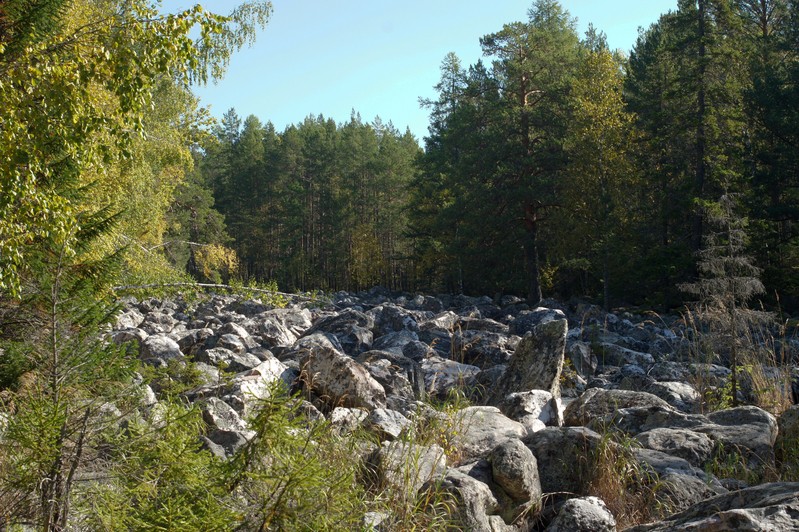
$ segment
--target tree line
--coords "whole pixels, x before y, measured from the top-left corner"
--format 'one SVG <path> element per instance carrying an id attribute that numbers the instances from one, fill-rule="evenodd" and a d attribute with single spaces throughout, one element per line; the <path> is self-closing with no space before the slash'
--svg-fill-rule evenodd
<path id="1" fill-rule="evenodd" d="M 212 190 L 247 278 L 273 279 L 290 288 L 358 289 L 378 282 L 391 288 L 473 293 L 517 293 L 537 302 L 544 295 L 593 297 L 607 305 L 630 303 L 672 307 L 686 299 L 677 287 L 698 277 L 697 261 L 708 231 L 707 211 L 724 196 L 737 199 L 732 214 L 744 222 L 749 239 L 746 250 L 755 260 L 772 302 L 778 293 L 786 305 L 796 304 L 797 186 L 799 3 L 793 0 L 686 0 L 640 33 L 631 54 L 609 50 L 604 33 L 592 27 L 580 37 L 575 20 L 556 0 L 535 0 L 524 22 L 514 22 L 480 39 L 485 59 L 465 66 L 453 52 L 443 59 L 436 98 L 421 102 L 430 109 L 430 126 L 421 151 L 412 137 L 378 121 L 365 125 L 356 115 L 345 125 L 313 116 L 279 134 L 253 116 L 241 122 L 232 109 L 216 130 L 216 143 L 199 156 L 203 184 Z"/>

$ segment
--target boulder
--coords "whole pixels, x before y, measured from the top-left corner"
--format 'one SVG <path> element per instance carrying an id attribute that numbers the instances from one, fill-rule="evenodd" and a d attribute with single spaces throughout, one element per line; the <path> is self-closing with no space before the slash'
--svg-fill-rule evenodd
<path id="1" fill-rule="evenodd" d="M 706 434 L 716 442 L 720 443 L 725 453 L 735 453 L 746 462 L 747 467 L 761 471 L 773 467 L 775 458 L 774 449 L 778 427 L 777 422 L 773 415 L 755 406 L 743 406 L 709 413 L 707 417 L 710 423 L 705 425 L 701 425 L 692 429 Z"/>
<path id="2" fill-rule="evenodd" d="M 369 373 L 365 368 L 335 348 L 327 336 L 317 333 L 300 339 L 295 346 L 304 352 L 300 364 L 306 386 L 324 400 L 328 406 L 364 407 L 370 410 L 385 406 L 386 400 L 385 390 Z"/>
<path id="3" fill-rule="evenodd" d="M 779 532 L 791 530 L 799 530 L 799 483 L 770 483 L 743 489 L 707 499 L 685 510 L 658 522 L 638 526 L 628 529 L 628 532 L 668 532 L 688 530 L 703 531 Z"/>
<path id="4" fill-rule="evenodd" d="M 597 447 L 603 438 L 597 433 L 584 427 L 548 427 L 542 430 L 529 434 L 523 441 L 536 457 L 541 485 L 543 493 L 583 493 L 588 472 L 592 466 Z"/>
<path id="5" fill-rule="evenodd" d="M 544 323 L 566 319 L 565 315 L 561 310 L 539 307 L 533 310 L 521 311 L 509 324 L 508 329 L 508 333 L 514 335 L 521 336 L 534 331 L 536 327 Z"/>
<path id="6" fill-rule="evenodd" d="M 177 342 L 173 339 L 163 334 L 154 334 L 143 340 L 140 346 L 140 355 L 143 360 L 152 359 L 158 359 L 164 361 L 183 358 L 183 355 Z"/>
<path id="7" fill-rule="evenodd" d="M 480 368 L 435 356 L 431 356 L 424 359 L 420 364 L 424 379 L 426 393 L 432 396 L 445 399 L 452 389 L 461 389 L 470 385 L 474 376 L 480 372 Z"/>
<path id="8" fill-rule="evenodd" d="M 556 517 L 546 528 L 544 532 L 616 532 L 616 522 L 614 517 L 602 500 L 596 497 L 581 497 L 567 500 L 560 508 Z"/>
<path id="9" fill-rule="evenodd" d="M 458 529 L 462 530 L 496 532 L 515 531 L 516 529 L 505 524 L 503 519 L 498 515 L 499 505 L 488 485 L 457 469 L 449 468 L 442 479 L 426 483 L 423 489 L 435 491 L 452 497 L 456 502 L 452 517 L 456 520 Z"/>
<path id="10" fill-rule="evenodd" d="M 411 425 L 411 421 L 400 413 L 393 410 L 380 408 L 376 408 L 366 416 L 363 424 L 368 430 L 376 435 L 382 440 L 395 440 L 401 435 L 403 431 Z"/>
<path id="11" fill-rule="evenodd" d="M 687 429 L 659 427 L 640 433 L 635 436 L 644 448 L 662 452 L 685 460 L 693 466 L 703 468 L 712 457 L 714 448 L 713 440 L 705 434 Z"/>
<path id="12" fill-rule="evenodd" d="M 195 358 L 197 361 L 206 363 L 212 366 L 222 368 L 224 371 L 236 373 L 249 370 L 256 367 L 261 364 L 261 360 L 254 355 L 247 353 L 239 353 L 223 347 L 217 347 L 200 352 Z"/>
<path id="13" fill-rule="evenodd" d="M 520 439 L 527 435 L 527 430 L 523 425 L 508 418 L 502 414 L 498 408 L 487 406 L 471 406 L 458 411 L 452 414 L 452 425 L 456 433 L 453 439 L 453 446 L 459 450 L 461 461 L 467 461 L 477 458 L 482 458 L 499 445 L 511 439 Z"/>
<path id="14" fill-rule="evenodd" d="M 654 407 L 670 411 L 672 407 L 664 400 L 649 393 L 626 390 L 607 390 L 599 388 L 591 388 L 567 406 L 564 412 L 564 423 L 568 426 L 585 426 L 592 420 L 608 415 L 612 416 L 622 409 L 633 407 L 646 408 Z"/>
<path id="15" fill-rule="evenodd" d="M 567 323 L 565 319 L 561 319 L 538 324 L 532 332 L 527 332 L 520 342 L 505 371 L 497 384 L 488 397 L 488 404 L 499 404 L 508 393 L 523 392 L 533 390 L 544 390 L 549 392 L 555 397 L 560 397 L 559 381 L 564 362 L 565 340 L 567 329 Z"/>
<path id="16" fill-rule="evenodd" d="M 327 333 L 336 337 L 340 343 L 344 353 L 354 355 L 370 349 L 373 339 L 373 334 L 371 330 L 375 324 L 372 317 L 353 309 L 346 309 L 342 312 L 321 318 L 315 322 L 311 328 L 306 331 L 303 337 L 307 337 L 319 332 Z"/>
<path id="17" fill-rule="evenodd" d="M 518 392 L 507 395 L 498 407 L 506 416 L 524 425 L 528 432 L 534 432 L 542 429 L 547 426 L 559 426 L 563 424 L 563 416 L 561 402 L 553 397 L 551 393 L 543 390 L 533 390 L 526 392 Z"/>
<path id="18" fill-rule="evenodd" d="M 370 327 L 375 337 L 379 337 L 391 333 L 405 330 L 414 332 L 419 331 L 419 325 L 416 319 L 411 312 L 403 308 L 393 304 L 384 304 L 369 310 L 366 314 L 372 321 L 372 327 Z"/>
<path id="19" fill-rule="evenodd" d="M 510 439 L 501 443 L 492 450 L 487 457 L 491 467 L 493 481 L 498 485 L 517 503 L 538 502 L 542 496 L 541 484 L 539 479 L 537 462 L 532 452 L 519 439 Z"/>
<path id="20" fill-rule="evenodd" d="M 415 498 L 417 492 L 427 483 L 435 484 L 437 480 L 446 470 L 446 457 L 443 449 L 436 445 L 419 445 L 397 441 L 385 442 L 368 457 L 367 466 L 374 482 L 378 488 L 385 488 L 389 487 L 408 498 Z"/>

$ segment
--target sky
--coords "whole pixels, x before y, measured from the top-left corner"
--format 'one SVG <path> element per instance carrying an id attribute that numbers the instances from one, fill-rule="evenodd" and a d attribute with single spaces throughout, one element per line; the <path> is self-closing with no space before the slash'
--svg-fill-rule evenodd
<path id="1" fill-rule="evenodd" d="M 533 0 L 272 0 L 274 13 L 254 45 L 234 54 L 224 79 L 203 87 L 195 87 L 194 92 L 217 118 L 232 107 L 242 119 L 252 114 L 265 123 L 272 122 L 278 131 L 303 121 L 307 116 L 321 114 L 340 123 L 348 122 L 353 110 L 360 114 L 364 122 L 372 122 L 378 115 L 384 123 L 390 122 L 403 133 L 408 127 L 420 143 L 427 134 L 429 110 L 420 108 L 419 98 L 436 99 L 434 87 L 439 80 L 441 63 L 448 52 L 455 52 L 466 67 L 482 57 L 479 41 L 481 36 L 501 30 L 504 24 L 525 20 Z M 640 27 L 647 27 L 663 13 L 677 8 L 677 0 L 562 0 L 561 4 L 578 22 L 581 37 L 590 23 L 607 34 L 609 47 L 628 51 L 633 47 Z M 229 0 L 162 0 L 162 10 L 172 12 L 186 8 L 198 2 L 211 11 L 226 15 L 237 3 Z"/>

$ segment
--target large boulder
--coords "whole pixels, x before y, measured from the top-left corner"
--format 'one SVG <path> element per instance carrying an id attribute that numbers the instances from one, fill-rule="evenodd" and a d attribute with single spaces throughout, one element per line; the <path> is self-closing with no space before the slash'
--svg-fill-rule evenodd
<path id="1" fill-rule="evenodd" d="M 454 447 L 458 449 L 461 461 L 467 461 L 477 458 L 482 458 L 499 445 L 511 439 L 520 439 L 526 436 L 527 430 L 523 425 L 508 418 L 502 414 L 498 408 L 487 406 L 471 406 L 453 413 L 451 425 L 456 432 L 453 441 Z"/>
<path id="2" fill-rule="evenodd" d="M 370 410 L 386 406 L 386 391 L 369 373 L 364 367 L 336 349 L 329 339 L 324 334 L 313 334 L 298 341 L 294 347 L 304 353 L 300 361 L 304 383 L 332 409 L 336 406 L 355 407 L 363 407 Z"/>
<path id="3" fill-rule="evenodd" d="M 426 482 L 434 483 L 446 471 L 446 457 L 443 449 L 436 445 L 420 445 L 398 441 L 386 441 L 367 458 L 367 466 L 373 482 L 380 489 L 390 488 L 411 499 Z"/>
<path id="4" fill-rule="evenodd" d="M 451 497 L 457 503 L 452 510 L 452 518 L 457 521 L 458 530 L 495 532 L 516 531 L 516 528 L 506 525 L 503 519 L 497 513 L 500 509 L 499 503 L 487 484 L 455 468 L 449 468 L 442 479 L 433 481 L 426 484 L 424 489 Z"/>
<path id="5" fill-rule="evenodd" d="M 539 502 L 542 497 L 542 492 L 537 463 L 534 455 L 522 441 L 517 439 L 510 439 L 501 443 L 490 452 L 487 458 L 491 466 L 493 481 L 502 488 L 505 493 L 518 503 Z"/>
<path id="6" fill-rule="evenodd" d="M 430 356 L 421 361 L 420 365 L 424 380 L 426 393 L 432 397 L 445 398 L 453 390 L 459 390 L 470 386 L 473 379 L 480 371 L 478 367 L 435 356 Z"/>
<path id="7" fill-rule="evenodd" d="M 561 506 L 556 517 L 546 528 L 544 532 L 616 532 L 615 518 L 602 500 L 593 496 L 569 499 Z"/>
<path id="8" fill-rule="evenodd" d="M 337 338 L 346 354 L 355 355 L 370 349 L 373 339 L 372 329 L 374 325 L 373 317 L 353 309 L 345 309 L 344 311 L 321 318 L 315 322 L 311 328 L 306 331 L 303 337 L 307 337 L 319 332 L 331 334 Z"/>
<path id="9" fill-rule="evenodd" d="M 799 483 L 769 483 L 719 495 L 705 500 L 662 521 L 638 526 L 628 529 L 629 532 L 713 531 L 779 532 L 791 530 L 799 530 Z"/>
<path id="10" fill-rule="evenodd" d="M 662 452 L 685 460 L 695 467 L 703 468 L 713 456 L 714 444 L 712 439 L 705 434 L 687 429 L 659 427 L 638 434 L 635 436 L 644 448 Z"/>
<path id="11" fill-rule="evenodd" d="M 560 400 L 553 398 L 552 393 L 542 390 L 534 390 L 526 392 L 520 392 L 509 394 L 497 407 L 508 417 L 523 424 L 529 432 L 534 432 L 549 426 L 561 426 L 563 422 L 563 415 Z"/>
<path id="12" fill-rule="evenodd" d="M 592 420 L 615 414 L 621 409 L 633 407 L 646 408 L 654 407 L 666 410 L 673 410 L 671 406 L 661 398 L 645 392 L 639 392 L 628 390 L 607 390 L 599 388 L 591 388 L 566 407 L 564 414 L 564 423 L 569 426 L 585 426 Z"/>
<path id="13" fill-rule="evenodd" d="M 533 310 L 527 310 L 519 312 L 517 316 L 509 323 L 508 333 L 514 335 L 521 336 L 534 331 L 536 327 L 544 323 L 566 319 L 566 317 L 562 310 L 539 307 Z"/>
<path id="14" fill-rule="evenodd" d="M 560 397 L 560 376 L 563 368 L 567 322 L 564 318 L 542 323 L 536 326 L 533 331 L 526 334 L 519 343 L 505 371 L 488 397 L 488 404 L 500 404 L 508 394 L 533 390 L 544 390 L 550 392 L 555 398 Z"/>
<path id="15" fill-rule="evenodd" d="M 592 466 L 598 446 L 602 440 L 602 436 L 592 430 L 582 427 L 548 427 L 542 430 L 529 434 L 523 441 L 536 457 L 542 490 L 546 493 L 583 493 L 588 472 Z"/>

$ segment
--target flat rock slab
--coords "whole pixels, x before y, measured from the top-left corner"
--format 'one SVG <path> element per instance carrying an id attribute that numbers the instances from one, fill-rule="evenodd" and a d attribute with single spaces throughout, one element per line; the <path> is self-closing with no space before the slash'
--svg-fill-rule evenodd
<path id="1" fill-rule="evenodd" d="M 781 532 L 799 529 L 799 483 L 771 483 L 744 489 L 710 498 L 695 505 L 660 522 L 637 526 L 627 530 L 631 532 L 641 532 L 702 531 Z"/>

